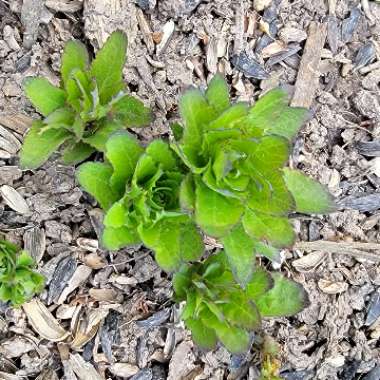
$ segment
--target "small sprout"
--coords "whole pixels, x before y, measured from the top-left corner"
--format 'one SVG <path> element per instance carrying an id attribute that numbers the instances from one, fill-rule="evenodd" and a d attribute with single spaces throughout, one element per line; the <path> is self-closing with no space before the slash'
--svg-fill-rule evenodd
<path id="1" fill-rule="evenodd" d="M 237 353 L 246 351 L 249 344 L 249 332 L 260 329 L 262 317 L 277 317 L 293 315 L 301 311 L 307 302 L 307 296 L 300 285 L 276 273 L 270 273 L 259 267 L 254 268 L 252 279 L 244 290 L 236 281 L 232 273 L 224 252 L 220 252 L 201 263 L 182 266 L 181 270 L 174 274 L 173 283 L 177 302 L 186 301 L 182 314 L 182 318 L 188 328 L 192 331 L 193 339 L 201 346 L 208 349 L 214 348 L 218 340 L 222 342 L 230 352 Z"/>
<path id="2" fill-rule="evenodd" d="M 43 276 L 33 270 L 35 263 L 31 256 L 26 252 L 21 250 L 15 245 L 3 240 L 0 240 L 0 300 L 4 302 L 9 302 L 15 306 L 19 306 L 43 290 L 45 281 Z"/>
<path id="3" fill-rule="evenodd" d="M 122 71 L 125 64 L 127 45 L 127 37 L 120 31 L 111 34 L 92 62 L 91 62 L 86 48 L 81 42 L 73 40 L 66 44 L 62 58 L 61 73 L 61 84 L 59 88 L 52 85 L 47 79 L 38 77 L 30 77 L 25 79 L 24 86 L 25 93 L 36 109 L 45 118 L 33 122 L 32 126 L 25 137 L 20 159 L 21 166 L 28 169 L 33 169 L 39 167 L 55 152 L 61 148 L 63 162 L 67 164 L 76 164 L 83 161 L 96 151 L 104 151 L 107 139 L 113 132 L 130 127 L 139 127 L 150 123 L 150 112 L 141 101 L 127 94 L 123 82 Z"/>

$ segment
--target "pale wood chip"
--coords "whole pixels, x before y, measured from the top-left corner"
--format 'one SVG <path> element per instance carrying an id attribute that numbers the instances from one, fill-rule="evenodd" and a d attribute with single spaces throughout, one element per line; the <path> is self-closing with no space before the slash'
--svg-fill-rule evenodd
<path id="1" fill-rule="evenodd" d="M 16 190 L 12 187 L 7 185 L 3 185 L 0 189 L 0 193 L 3 198 L 3 199 L 8 206 L 15 211 L 21 214 L 29 214 L 30 212 L 29 206 L 27 204 L 25 200 L 17 190 Z"/>

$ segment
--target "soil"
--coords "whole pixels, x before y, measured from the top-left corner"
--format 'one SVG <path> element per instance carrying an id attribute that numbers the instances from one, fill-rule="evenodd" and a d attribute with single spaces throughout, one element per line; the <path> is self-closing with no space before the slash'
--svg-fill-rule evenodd
<path id="1" fill-rule="evenodd" d="M 0 379 L 81 380 L 130 378 L 135 380 L 184 379 L 258 379 L 260 359 L 253 340 L 252 350 L 245 355 L 231 355 L 222 347 L 212 352 L 204 352 L 194 345 L 179 319 L 179 309 L 171 302 L 171 278 L 157 267 L 151 253 L 141 246 L 114 252 L 102 251 L 98 241 L 101 213 L 92 199 L 81 191 L 74 179 L 74 168 L 64 166 L 54 159 L 36 171 L 21 171 L 18 166 L 20 143 L 33 118 L 38 117 L 22 90 L 22 80 L 27 76 L 41 75 L 58 84 L 61 52 L 66 41 L 72 38 L 81 39 L 94 53 L 114 29 L 123 29 L 129 36 L 129 55 L 124 78 L 130 90 L 154 110 L 155 119 L 151 127 L 135 131 L 144 142 L 156 136 L 169 137 L 169 124 L 178 119 L 178 97 L 184 89 L 192 85 L 203 87 L 216 71 L 225 72 L 235 99 L 253 102 L 264 92 L 279 85 L 298 95 L 310 79 L 303 101 L 311 103 L 309 120 L 296 138 L 290 164 L 322 182 L 338 200 L 340 210 L 326 217 L 295 215 L 293 220 L 299 241 L 294 249 L 282 251 L 282 264 L 275 267 L 305 286 L 311 304 L 296 317 L 265 321 L 264 330 L 281 344 L 281 376 L 287 380 L 380 379 L 380 131 L 380 3 L 366 0 L 97 0 L 0 0 L 0 232 L 8 239 L 27 248 L 38 262 L 38 269 L 49 279 L 45 291 L 35 301 L 50 314 L 43 320 L 61 325 L 54 340 L 43 325 L 32 324 L 23 308 L 15 309 L 0 303 Z M 319 45 L 312 45 L 312 27 L 319 33 Z M 313 64 L 301 60 L 314 51 Z"/>

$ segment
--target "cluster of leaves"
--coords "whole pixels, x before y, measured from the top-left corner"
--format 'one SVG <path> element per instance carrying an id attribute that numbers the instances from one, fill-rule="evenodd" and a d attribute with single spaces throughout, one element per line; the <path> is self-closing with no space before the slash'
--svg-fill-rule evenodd
<path id="1" fill-rule="evenodd" d="M 334 202 L 322 186 L 299 171 L 286 168 L 292 140 L 305 119 L 306 110 L 288 107 L 288 95 L 280 88 L 268 92 L 252 107 L 244 103 L 231 104 L 227 84 L 219 74 L 215 76 L 204 93 L 196 89 L 188 90 L 180 99 L 180 113 L 184 123 L 173 125 L 173 144 L 158 139 L 143 147 L 125 128 L 133 126 L 142 126 L 150 121 L 150 113 L 141 102 L 123 92 L 122 72 L 126 51 L 126 37 L 120 32 L 115 32 L 109 38 L 90 65 L 86 48 L 75 40 L 66 45 L 62 60 L 62 88 L 56 88 L 43 78 L 34 78 L 26 80 L 25 91 L 44 119 L 35 122 L 26 136 L 21 156 L 22 167 L 37 168 L 62 145 L 64 163 L 80 163 L 97 150 L 103 153 L 103 162 L 86 162 L 77 169 L 77 178 L 82 187 L 95 198 L 104 211 L 102 242 L 104 247 L 111 250 L 142 243 L 154 251 L 158 263 L 163 269 L 174 272 L 174 286 L 177 300 L 186 302 L 182 317 L 200 345 L 211 349 L 219 339 L 231 352 L 241 352 L 248 347 L 250 331 L 259 328 L 262 317 L 290 316 L 300 311 L 307 301 L 305 293 L 299 285 L 275 273 L 269 273 L 256 265 L 256 255 L 263 255 L 272 260 L 278 260 L 279 249 L 292 246 L 295 236 L 289 218 L 290 213 L 326 213 L 334 210 Z M 198 262 L 204 251 L 202 233 L 215 237 L 223 244 L 224 250 L 202 262 Z"/>
<path id="2" fill-rule="evenodd" d="M 244 289 L 238 285 L 232 273 L 225 253 L 222 251 L 210 257 L 203 262 L 190 265 L 183 265 L 179 271 L 174 274 L 173 284 L 177 301 L 186 301 L 182 314 L 182 318 L 192 333 L 193 339 L 201 346 L 208 349 L 214 348 L 219 339 L 231 353 L 242 352 L 248 348 L 250 339 L 249 331 L 256 330 L 261 326 L 261 317 L 272 317 L 289 316 L 301 311 L 307 302 L 307 295 L 300 285 L 287 279 L 278 273 L 270 273 L 260 267 L 255 268 L 252 278 Z"/>
<path id="3" fill-rule="evenodd" d="M 120 32 L 113 32 L 91 63 L 86 47 L 79 41 L 70 41 L 66 44 L 62 58 L 61 71 L 61 83 L 59 88 L 51 84 L 46 78 L 38 77 L 29 77 L 24 80 L 24 91 L 38 112 L 44 116 L 43 120 L 35 121 L 25 138 L 20 161 L 22 168 L 33 169 L 39 167 L 56 151 L 62 146 L 62 159 L 65 164 L 75 164 L 87 159 L 94 151 L 104 151 L 107 139 L 113 132 L 130 127 L 137 127 L 149 124 L 150 120 L 150 111 L 137 99 L 125 93 L 122 75 L 122 71 L 125 63 L 127 40 L 126 36 Z"/>
<path id="4" fill-rule="evenodd" d="M 77 178 L 82 187 L 95 198 L 105 211 L 103 238 L 103 245 L 107 248 L 113 250 L 142 242 L 148 247 L 155 251 L 156 259 L 162 268 L 169 271 L 175 270 L 184 261 L 196 260 L 202 255 L 204 250 L 202 237 L 199 233 L 193 220 L 188 214 L 181 212 L 179 201 L 179 189 L 184 177 L 183 170 L 168 144 L 160 139 L 152 142 L 144 149 L 135 138 L 126 132 L 120 132 L 111 136 L 106 144 L 105 163 L 89 162 L 80 166 L 77 172 Z"/>
<path id="5" fill-rule="evenodd" d="M 21 250 L 15 245 L 4 240 L 0 240 L 0 300 L 6 302 L 10 301 L 15 306 L 21 305 L 43 289 L 44 285 L 44 277 L 33 270 L 34 265 L 34 261 L 27 252 Z"/>
<path id="6" fill-rule="evenodd" d="M 192 213 L 198 226 L 209 235 L 219 238 L 222 242 L 231 267 L 237 280 L 244 286 L 251 280 L 254 269 L 253 263 L 256 254 L 261 254 L 275 261 L 278 257 L 278 248 L 288 247 L 293 244 L 295 235 L 288 219 L 289 214 L 296 211 L 304 213 L 319 213 L 332 211 L 334 206 L 330 196 L 320 184 L 296 170 L 284 168 L 288 159 L 291 139 L 295 136 L 305 117 L 307 110 L 289 107 L 287 93 L 279 88 L 265 94 L 252 108 L 243 102 L 231 105 L 227 85 L 223 78 L 217 75 L 212 80 L 205 94 L 196 89 L 188 91 L 180 100 L 180 111 L 184 122 L 184 126 L 175 125 L 177 140 L 173 147 L 187 166 L 190 172 L 182 183 L 180 197 L 182 207 Z"/>

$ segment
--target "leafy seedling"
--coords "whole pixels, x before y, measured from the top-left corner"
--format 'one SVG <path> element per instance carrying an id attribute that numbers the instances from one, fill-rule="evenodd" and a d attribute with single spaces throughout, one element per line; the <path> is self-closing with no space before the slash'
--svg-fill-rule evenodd
<path id="1" fill-rule="evenodd" d="M 43 276 L 33 270 L 35 264 L 34 261 L 27 252 L 21 250 L 15 245 L 3 240 L 0 240 L 0 300 L 4 302 L 9 302 L 15 306 L 19 306 L 43 290 L 45 281 Z"/>
<path id="2" fill-rule="evenodd" d="M 103 245 L 108 249 L 114 250 L 142 242 L 148 247 L 155 251 L 157 261 L 162 268 L 170 271 L 176 269 L 182 261 L 197 260 L 203 253 L 203 242 L 194 222 L 187 214 L 181 211 L 179 203 L 179 190 L 184 174 L 168 144 L 161 140 L 155 140 L 144 149 L 137 141 L 127 133 L 120 132 L 111 136 L 106 143 L 106 163 L 85 163 L 78 168 L 77 177 L 82 187 L 96 199 L 105 212 L 103 238 Z"/>
<path id="3" fill-rule="evenodd" d="M 38 77 L 28 77 L 24 83 L 24 91 L 38 112 L 42 115 L 44 119 L 34 121 L 24 140 L 24 144 L 21 152 L 20 163 L 23 168 L 32 169 L 39 167 L 55 152 L 61 148 L 63 162 L 67 164 L 76 164 L 86 159 L 95 151 L 104 151 L 105 143 L 110 135 L 116 131 L 130 127 L 139 127 L 150 123 L 150 112 L 141 101 L 132 96 L 126 94 L 123 82 L 122 72 L 125 62 L 127 43 L 127 38 L 124 33 L 119 31 L 112 33 L 91 63 L 86 47 L 80 42 L 75 40 L 70 41 L 66 44 L 62 58 L 60 87 L 53 86 L 46 78 Z"/>
<path id="4" fill-rule="evenodd" d="M 232 273 L 225 254 L 222 251 L 201 263 L 189 265 L 183 265 L 179 271 L 174 274 L 173 283 L 175 294 L 175 298 L 178 302 L 186 301 L 181 316 L 185 323 L 192 333 L 193 340 L 202 347 L 208 349 L 213 349 L 219 340 L 230 352 L 237 353 L 246 351 L 249 345 L 251 331 L 258 330 L 261 325 L 261 319 L 265 317 L 276 317 L 293 315 L 302 310 L 307 302 L 307 295 L 300 285 L 276 273 L 270 273 L 260 268 L 256 268 L 251 280 L 244 290 L 236 281 Z"/>
<path id="5" fill-rule="evenodd" d="M 226 82 L 220 75 L 216 75 L 211 81 L 205 94 L 195 88 L 188 91 L 180 99 L 180 111 L 183 121 L 183 126 L 177 124 L 172 128 L 177 140 L 172 146 L 191 172 L 182 180 L 180 198 L 182 208 L 193 214 L 196 223 L 207 234 L 220 239 L 224 246 L 227 257 L 236 278 L 242 286 L 247 286 L 254 272 L 254 259 L 258 253 L 272 260 L 279 260 L 279 248 L 289 247 L 293 244 L 295 237 L 292 226 L 288 219 L 289 214 L 294 212 L 313 213 L 324 213 L 334 211 L 334 203 L 331 197 L 319 183 L 296 170 L 285 168 L 290 150 L 290 144 L 306 117 L 306 109 L 288 107 L 288 94 L 280 89 L 271 90 L 251 107 L 244 103 L 231 104 Z"/>

